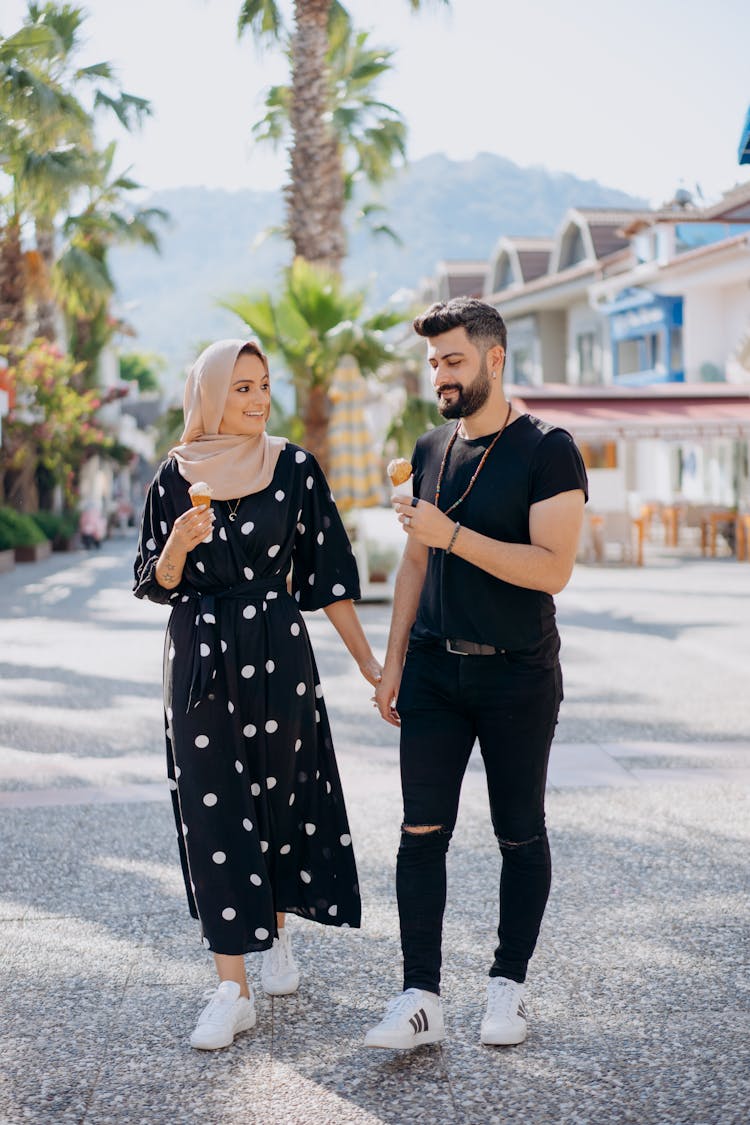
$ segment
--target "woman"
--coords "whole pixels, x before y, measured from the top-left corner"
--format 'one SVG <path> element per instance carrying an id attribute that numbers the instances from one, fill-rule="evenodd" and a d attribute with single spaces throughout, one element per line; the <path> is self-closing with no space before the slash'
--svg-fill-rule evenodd
<path id="1" fill-rule="evenodd" d="M 209 1050 L 230 1045 L 235 1033 L 254 1026 L 256 1015 L 244 965 L 244 953 L 264 950 L 262 978 L 265 991 L 273 995 L 295 992 L 300 979 L 284 924 L 287 911 L 329 925 L 359 926 L 360 904 L 355 863 L 328 721 L 312 650 L 300 610 L 323 608 L 370 684 L 378 683 L 380 671 L 352 605 L 359 592 L 356 563 L 324 476 L 310 453 L 265 431 L 271 403 L 268 360 L 256 344 L 225 339 L 206 348 L 191 370 L 185 392 L 185 427 L 181 441 L 158 470 L 147 497 L 135 570 L 135 595 L 173 606 L 165 641 L 164 686 L 168 772 L 190 912 L 201 924 L 203 944 L 213 952 L 220 983 L 192 1033 L 191 1046 Z M 214 502 L 191 507 L 190 485 L 207 483 Z M 293 597 L 287 593 L 287 576 L 291 568 Z"/>

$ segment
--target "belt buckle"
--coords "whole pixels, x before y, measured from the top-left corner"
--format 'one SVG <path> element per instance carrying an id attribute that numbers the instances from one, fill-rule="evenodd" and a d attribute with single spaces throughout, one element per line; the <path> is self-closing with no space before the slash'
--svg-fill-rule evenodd
<path id="1" fill-rule="evenodd" d="M 451 647 L 451 638 L 446 638 L 445 642 L 446 650 L 450 653 L 458 655 L 466 655 L 465 651 L 461 649 L 456 649 Z"/>

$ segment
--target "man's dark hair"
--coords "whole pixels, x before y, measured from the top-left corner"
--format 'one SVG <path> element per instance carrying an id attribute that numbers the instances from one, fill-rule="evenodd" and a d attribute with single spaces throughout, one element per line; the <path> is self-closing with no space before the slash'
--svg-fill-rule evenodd
<path id="1" fill-rule="evenodd" d="M 459 326 L 464 327 L 470 340 L 484 352 L 489 348 L 500 344 L 505 351 L 507 340 L 506 326 L 499 312 L 492 306 L 475 298 L 458 297 L 445 302 L 435 302 L 423 313 L 414 319 L 413 328 L 418 335 L 429 338 L 439 335 Z"/>

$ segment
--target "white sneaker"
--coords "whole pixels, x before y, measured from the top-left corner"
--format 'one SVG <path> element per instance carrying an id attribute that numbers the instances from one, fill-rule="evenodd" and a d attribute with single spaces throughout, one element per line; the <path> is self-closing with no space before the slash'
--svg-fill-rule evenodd
<path id="1" fill-rule="evenodd" d="M 190 1045 L 195 1048 L 205 1050 L 212 1050 L 226 1047 L 232 1044 L 235 1034 L 252 1028 L 256 1022 L 256 1014 L 252 994 L 249 999 L 241 996 L 239 984 L 233 981 L 224 981 L 215 990 L 207 994 L 212 998 L 200 1014 L 197 1024 L 190 1038 Z"/>
<path id="2" fill-rule="evenodd" d="M 486 1012 L 481 1025 L 481 1043 L 487 1045 L 517 1045 L 524 1041 L 528 1032 L 526 1007 L 524 1001 L 525 990 L 524 985 L 503 977 L 494 977 L 489 980 L 487 987 L 487 1003 Z"/>
<path id="3" fill-rule="evenodd" d="M 270 995 L 287 995 L 293 993 L 298 989 L 300 978 L 299 970 L 293 956 L 291 945 L 291 939 L 287 927 L 279 929 L 279 936 L 274 940 L 272 948 L 263 952 L 261 976 L 262 985 L 265 992 Z"/>
<path id="4" fill-rule="evenodd" d="M 366 1033 L 364 1043 L 366 1047 L 405 1049 L 438 1042 L 446 1037 L 440 997 L 433 993 L 420 989 L 410 988 L 388 1003 L 382 1021 Z"/>

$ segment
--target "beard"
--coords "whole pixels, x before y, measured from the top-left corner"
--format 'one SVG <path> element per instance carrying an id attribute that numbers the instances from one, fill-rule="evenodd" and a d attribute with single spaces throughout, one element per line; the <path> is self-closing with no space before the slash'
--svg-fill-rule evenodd
<path id="1" fill-rule="evenodd" d="M 463 418 L 474 414 L 485 405 L 491 392 L 492 386 L 485 356 L 483 355 L 478 372 L 473 381 L 466 387 L 461 387 L 457 384 L 445 384 L 440 390 L 454 389 L 457 393 L 454 401 L 448 402 L 442 398 L 442 393 L 438 398 L 438 410 L 442 417 L 448 420 Z"/>

